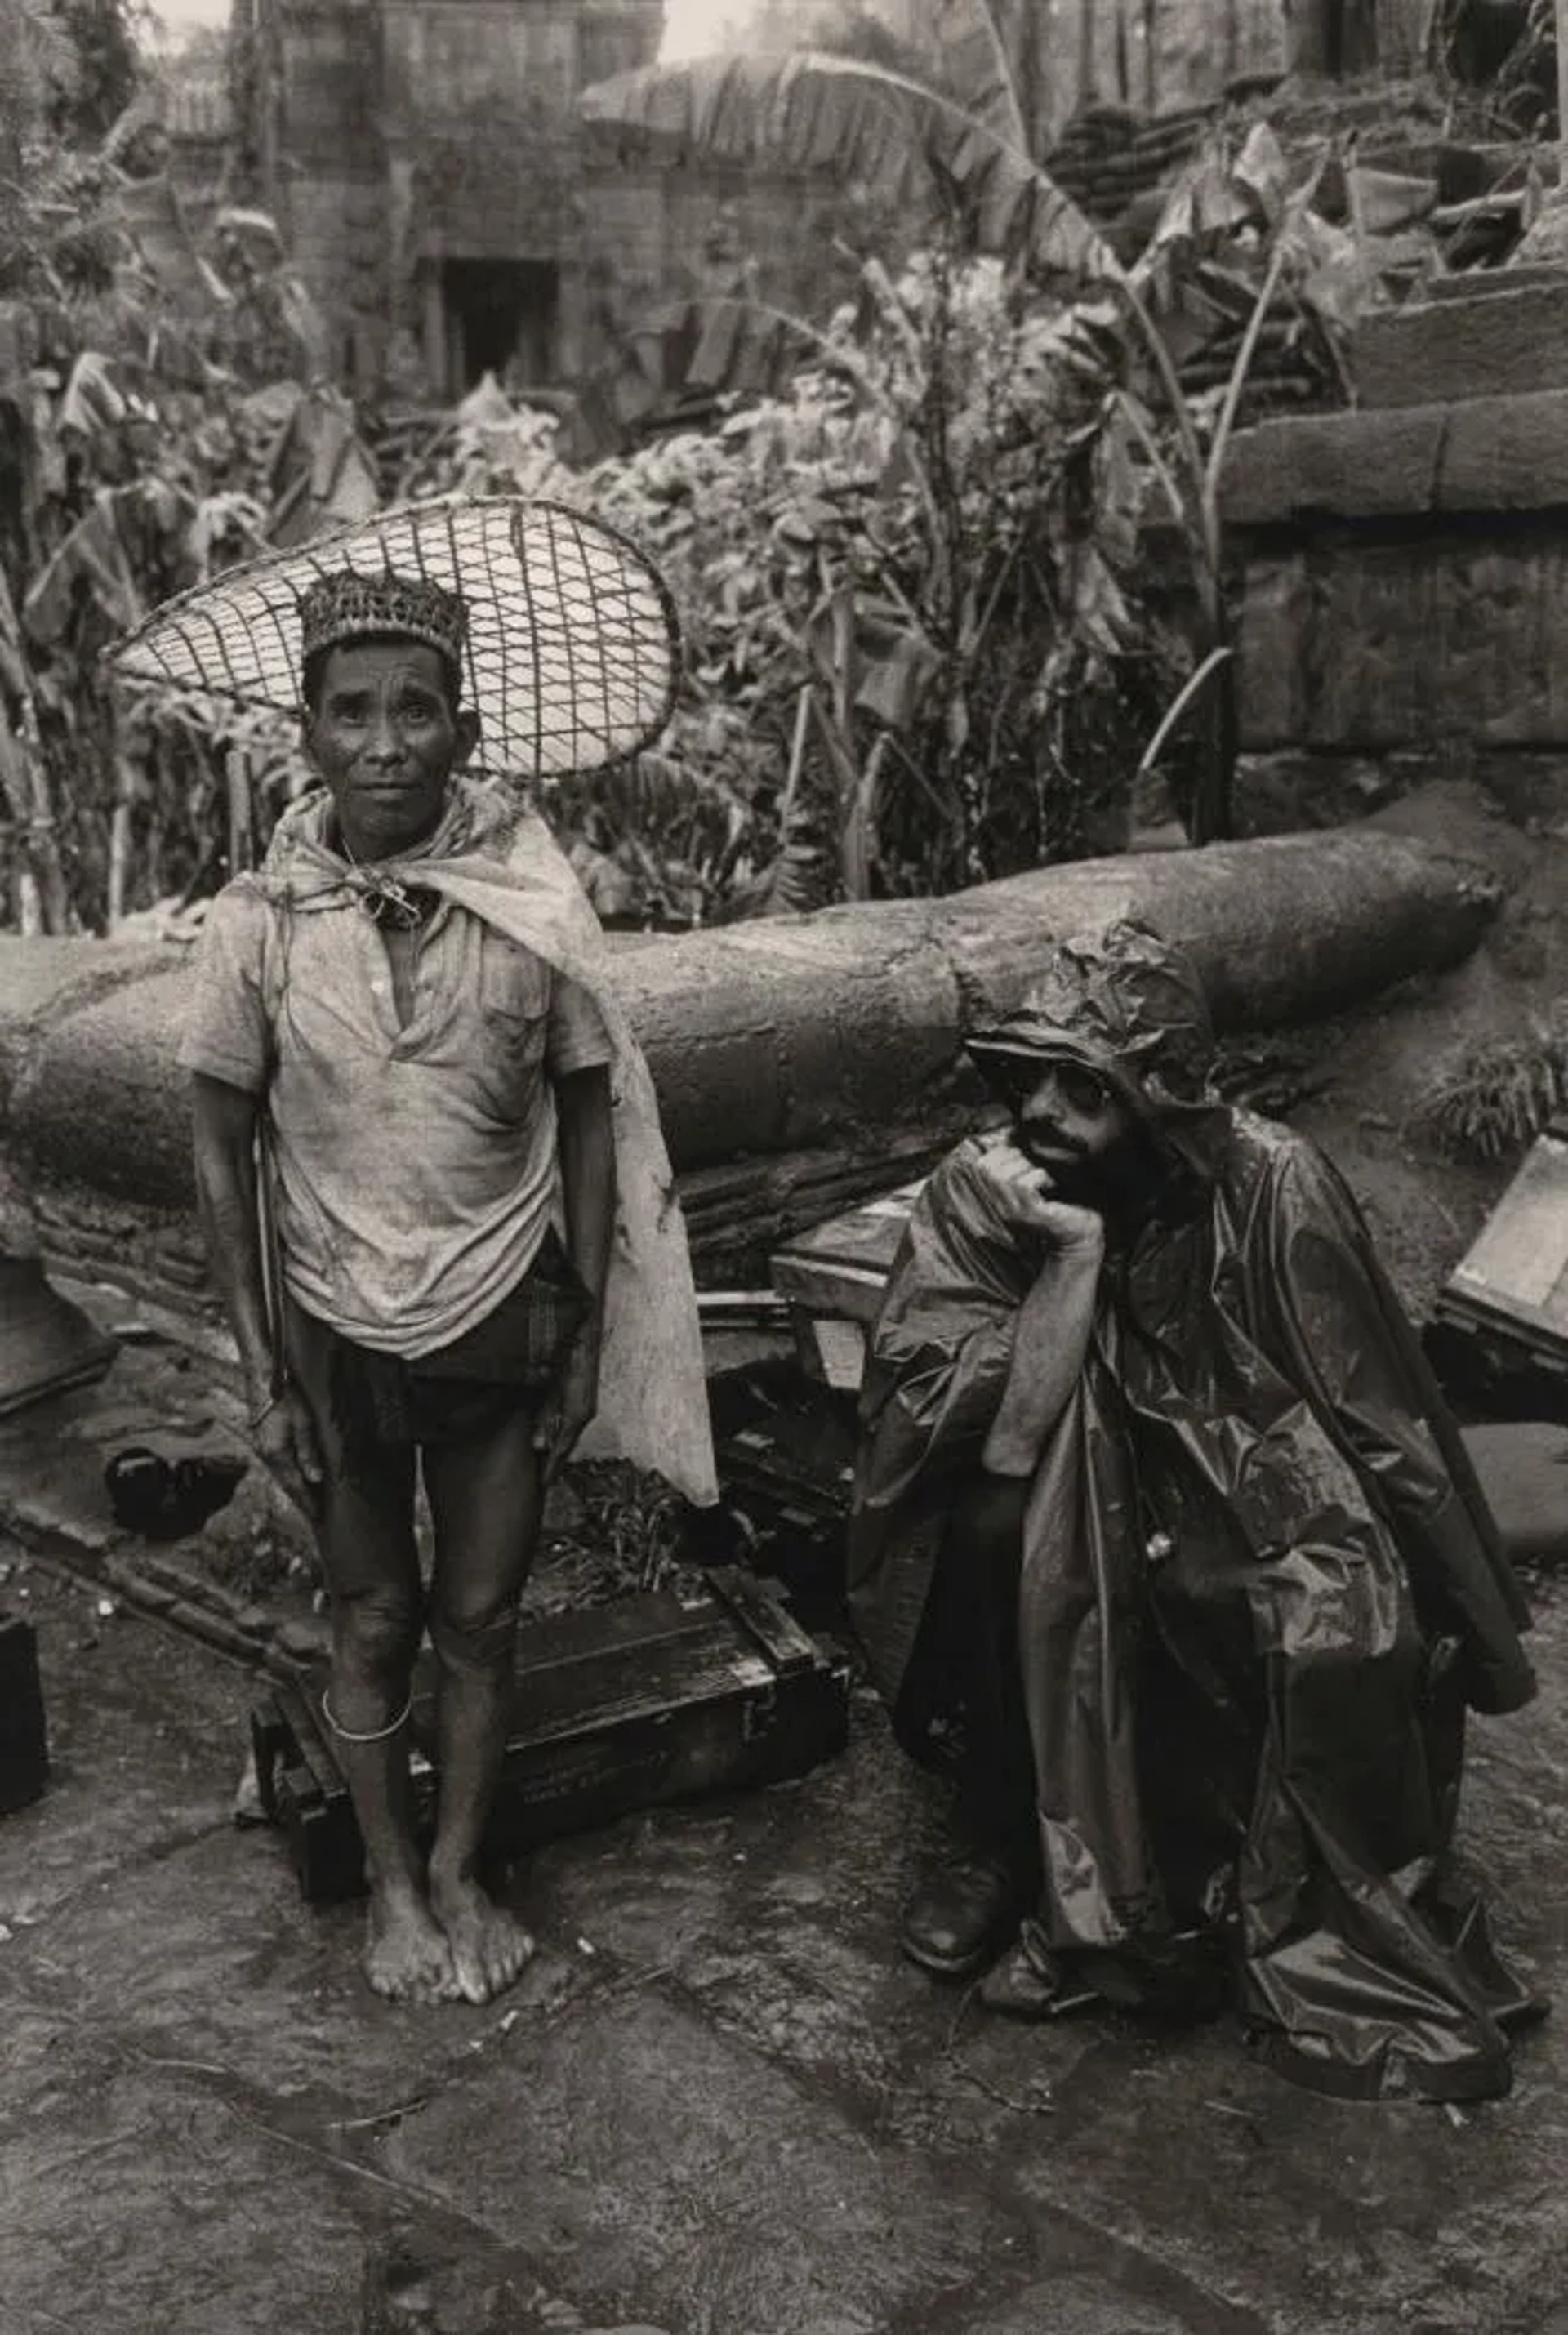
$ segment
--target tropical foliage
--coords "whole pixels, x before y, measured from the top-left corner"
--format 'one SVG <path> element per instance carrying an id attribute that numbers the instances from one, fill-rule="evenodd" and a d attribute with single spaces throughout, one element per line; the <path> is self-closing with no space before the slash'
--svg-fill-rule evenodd
<path id="1" fill-rule="evenodd" d="M 603 510 L 649 537 L 674 580 L 689 618 L 689 699 L 669 752 L 687 770 L 702 770 L 729 817 L 702 826 L 735 908 L 807 905 L 819 898 L 945 888 L 1081 849 L 1108 799 L 1122 792 L 1169 680 L 1135 610 L 1137 489 L 1133 426 L 1098 378 L 1064 362 L 1058 322 L 1016 309 L 993 263 L 958 260 L 923 254 L 895 281 L 869 264 L 858 310 L 840 315 L 786 395 L 740 409 L 715 432 L 650 447 L 586 481 Z"/>
<path id="2" fill-rule="evenodd" d="M 680 923 L 957 885 L 1121 840 L 1135 777 L 1165 786 L 1198 840 L 1224 831 L 1234 735 L 1217 480 L 1265 320 L 1331 334 L 1366 294 L 1354 250 L 1312 210 L 1317 165 L 1292 170 L 1266 129 L 1224 126 L 1176 182 L 1151 239 L 1128 263 L 1039 165 L 1043 92 L 1023 0 L 950 0 L 936 12 L 933 87 L 877 62 L 830 53 L 724 60 L 606 85 L 591 109 L 615 137 L 668 137 L 734 159 L 828 160 L 925 229 L 907 263 L 863 259 L 854 297 L 827 322 L 763 315 L 795 354 L 771 395 L 726 400 L 715 427 L 650 441 L 584 471 L 563 462 L 556 417 L 518 407 L 489 383 L 433 429 L 376 464 L 344 401 L 318 386 L 318 327 L 265 217 L 228 210 L 198 248 L 167 179 L 137 151 L 134 118 L 84 151 L 34 133 L 25 212 L 0 245 L 0 782 L 11 822 L 0 855 L 14 916 L 50 929 L 121 930 L 129 916 L 176 919 L 259 843 L 300 773 L 285 725 L 166 692 L 111 702 L 99 680 L 99 650 L 154 599 L 268 540 L 291 540 L 381 496 L 510 488 L 581 499 L 649 545 L 681 597 L 689 650 L 678 712 L 656 755 L 553 789 L 547 804 L 604 914 Z M 711 310 L 719 338 L 757 313 L 733 299 Z M 1210 387 L 1184 388 L 1195 352 Z"/>
<path id="3" fill-rule="evenodd" d="M 828 898 L 946 888 L 1114 839 L 1139 751 L 1180 678 L 1180 649 L 1138 595 L 1138 420 L 1090 346 L 1069 347 L 1062 319 L 1014 302 L 998 265 L 921 254 L 895 278 L 867 262 L 860 298 L 814 336 L 813 358 L 779 395 L 739 405 L 715 430 L 669 437 L 576 474 L 554 460 L 554 426 L 489 391 L 469 401 L 421 484 L 545 492 L 581 499 L 648 546 L 681 604 L 687 650 L 682 696 L 662 749 L 627 768 L 552 788 L 547 809 L 571 838 L 601 912 L 689 921 L 807 906 Z"/>
<path id="4" fill-rule="evenodd" d="M 1055 349 L 1081 375 L 1085 358 L 1132 401 L 1122 411 L 1186 553 L 1189 577 L 1188 673 L 1204 676 L 1202 751 L 1184 809 L 1195 841 L 1227 834 L 1236 741 L 1234 673 L 1219 519 L 1219 474 L 1264 314 L 1283 286 L 1336 276 L 1334 297 L 1344 297 L 1345 268 L 1329 269 L 1325 231 L 1310 215 L 1321 161 L 1299 183 L 1269 131 L 1255 127 L 1236 153 L 1223 131 L 1176 186 L 1147 247 L 1129 265 L 1044 167 L 1046 70 L 1040 12 L 1026 0 L 933 0 L 935 70 L 929 83 L 866 61 L 806 50 L 784 56 L 719 56 L 622 75 L 585 93 L 586 119 L 624 148 L 653 147 L 740 165 L 831 166 L 883 200 L 943 217 L 958 247 L 1001 262 L 1011 295 L 1031 313 L 1056 316 Z M 1181 386 L 1180 357 L 1217 329 L 1212 297 L 1192 296 L 1196 272 L 1238 247 L 1251 281 L 1249 322 L 1207 433 Z"/>
<path id="5" fill-rule="evenodd" d="M 136 97 L 93 146 L 66 145 L 53 131 L 61 91 L 74 92 L 77 124 L 95 125 L 109 82 L 108 0 L 62 0 L 3 58 L 22 166 L 0 220 L 0 896 L 22 928 L 113 930 L 133 911 L 213 888 L 258 802 L 264 818 L 298 778 L 280 725 L 166 692 L 111 697 L 99 666 L 103 646 L 165 594 L 255 548 L 280 522 L 298 524 L 301 498 L 324 474 L 324 500 L 352 486 L 342 448 L 353 436 L 340 399 L 301 386 L 315 367 L 320 328 L 266 218 L 220 210 L 199 247 L 159 160 L 150 116 Z M 74 73 L 63 28 L 95 37 Z"/>
<path id="6" fill-rule="evenodd" d="M 1519 1035 L 1498 1039 L 1465 1051 L 1442 1066 L 1412 1114 L 1411 1130 L 1454 1156 L 1493 1161 L 1515 1156 L 1568 1104 L 1568 1018 L 1561 1013 L 1539 1021 Z"/>

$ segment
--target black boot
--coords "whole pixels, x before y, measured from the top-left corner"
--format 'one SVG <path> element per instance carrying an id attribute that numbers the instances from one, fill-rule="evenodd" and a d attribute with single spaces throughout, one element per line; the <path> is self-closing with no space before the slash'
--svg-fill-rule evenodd
<path id="1" fill-rule="evenodd" d="M 1202 2020 L 1217 2014 L 1229 1996 L 1228 1972 L 1218 1940 L 1194 1931 L 1134 1941 L 1116 1949 L 1080 1949 L 1060 1955 L 1049 1945 L 1042 1927 L 1026 1920 L 1011 1949 L 988 1974 L 979 1994 L 984 2008 L 1018 2020 L 1038 2021 L 1055 2019 L 1090 2004 L 1177 2021 Z"/>
<path id="2" fill-rule="evenodd" d="M 965 1979 L 986 1968 L 1014 1932 L 1029 1887 L 1021 1859 L 1002 1846 L 972 1843 L 956 1846 L 924 1877 L 905 1904 L 900 1925 L 900 1944 L 906 1957 L 941 1978 Z"/>
<path id="3" fill-rule="evenodd" d="M 1009 1950 L 988 1973 L 979 1991 L 982 2007 L 1018 2020 L 1040 2021 L 1056 2018 L 1097 2001 L 1095 1991 L 1072 1975 L 1064 1962 L 1049 1945 L 1043 1929 L 1034 1920 L 1025 1920 Z"/>

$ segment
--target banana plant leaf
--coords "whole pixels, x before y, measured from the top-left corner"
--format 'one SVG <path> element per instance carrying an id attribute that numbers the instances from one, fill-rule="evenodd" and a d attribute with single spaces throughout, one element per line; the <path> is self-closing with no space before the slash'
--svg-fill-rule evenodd
<path id="1" fill-rule="evenodd" d="M 584 121 L 619 144 L 708 159 L 740 167 L 829 170 L 892 205 L 917 201 L 935 173 L 950 184 L 969 208 L 982 250 L 1007 255 L 1042 271 L 1091 280 L 1120 272 L 1111 248 L 1079 207 L 1016 140 L 1023 127 L 1015 116 L 1006 131 L 995 126 L 1001 104 L 993 92 L 982 111 L 885 67 L 805 49 L 785 56 L 720 55 L 647 67 L 590 86 L 580 100 Z"/>
<path id="2" fill-rule="evenodd" d="M 187 538 L 197 504 L 187 492 L 160 479 L 100 489 L 81 518 L 62 541 L 26 594 L 23 613 L 28 636 L 38 647 L 59 650 L 89 604 L 104 637 L 131 627 L 146 615 L 149 602 L 147 576 L 157 571 L 179 583 L 189 580 L 182 569 L 189 556 Z"/>

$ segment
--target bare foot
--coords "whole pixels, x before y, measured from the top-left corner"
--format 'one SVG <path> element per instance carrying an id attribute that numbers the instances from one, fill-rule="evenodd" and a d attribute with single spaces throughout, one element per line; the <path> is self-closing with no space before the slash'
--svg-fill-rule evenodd
<path id="1" fill-rule="evenodd" d="M 389 2000 L 429 2004 L 453 1999 L 456 1988 L 452 1952 L 445 1933 L 422 1898 L 410 1889 L 372 1894 L 363 1964 L 372 1991 Z"/>
<path id="2" fill-rule="evenodd" d="M 526 1928 L 505 1908 L 497 1904 L 472 1879 L 444 1880 L 431 1873 L 431 1907 L 449 1943 L 455 1995 L 474 2004 L 485 2003 L 515 1981 L 535 1952 L 534 1940 Z"/>

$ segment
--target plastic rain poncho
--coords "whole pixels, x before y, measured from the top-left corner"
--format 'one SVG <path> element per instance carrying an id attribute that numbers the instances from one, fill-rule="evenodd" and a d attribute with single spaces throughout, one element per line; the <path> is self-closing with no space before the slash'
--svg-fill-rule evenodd
<path id="1" fill-rule="evenodd" d="M 1304 1137 L 1217 1102 L 1207 1084 L 1214 1047 L 1200 987 L 1179 954 L 1141 926 L 1064 945 L 1025 1008 L 973 1046 L 982 1068 L 1074 1056 L 1108 1078 L 1157 1138 L 1168 1180 L 1134 1233 L 1108 1245 L 1087 1361 L 1032 1478 L 1025 1520 L 1019 1621 L 1043 1865 L 1040 1929 L 1063 1964 L 1200 1928 L 1226 1947 L 1243 2020 L 1268 2059 L 1302 2081 L 1344 2096 L 1467 2098 L 1507 2089 L 1507 2029 L 1534 2008 L 1490 1951 L 1479 1908 L 1450 1867 L 1466 1709 L 1506 1712 L 1534 1691 L 1519 1635 L 1527 1617 L 1457 1429 L 1341 1177 Z M 917 1752 L 940 1713 L 922 1627 L 937 1567 L 963 1564 L 944 1540 L 947 1507 L 979 1456 L 1006 1381 L 1015 1313 L 1041 1264 L 995 1212 L 971 1140 L 937 1168 L 914 1211 L 871 1344 L 850 1555 L 852 1608 L 897 1729 Z"/>

